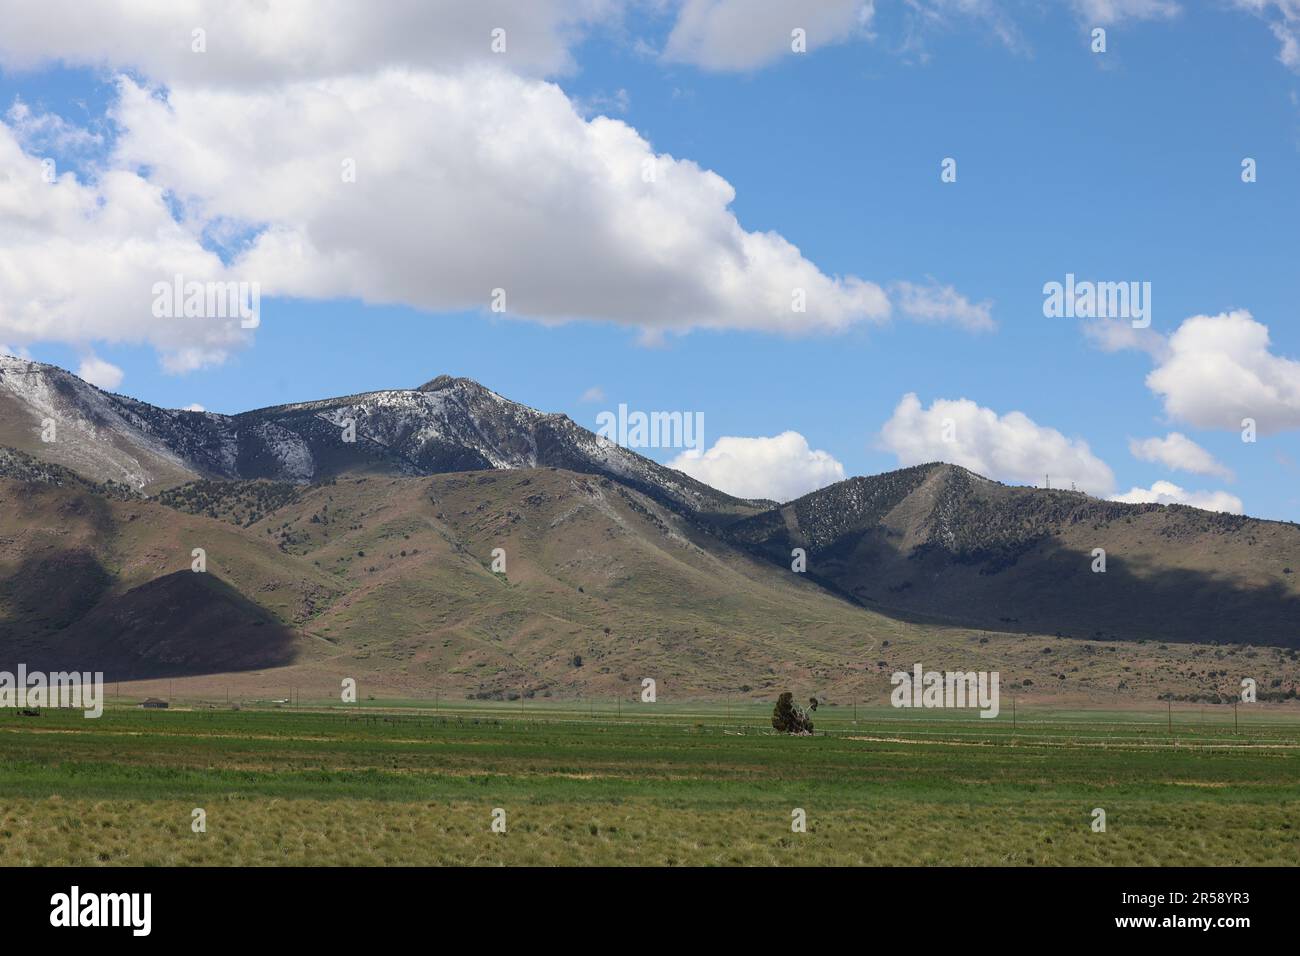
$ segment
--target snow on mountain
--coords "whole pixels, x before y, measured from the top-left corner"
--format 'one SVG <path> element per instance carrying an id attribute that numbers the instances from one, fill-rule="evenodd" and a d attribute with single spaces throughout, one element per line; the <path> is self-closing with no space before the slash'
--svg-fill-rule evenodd
<path id="1" fill-rule="evenodd" d="M 54 366 L 4 356 L 0 361 L 0 445 L 7 444 L 78 471 L 90 479 L 122 481 L 138 488 L 156 488 L 196 478 L 255 479 L 307 482 L 356 472 L 419 475 L 469 470 L 553 467 L 610 476 L 684 512 L 701 515 L 755 511 L 757 506 L 735 499 L 627 449 L 601 439 L 562 414 L 545 413 L 506 398 L 469 379 L 440 376 L 415 389 L 392 389 L 260 409 L 233 415 L 166 409 L 103 391 Z M 54 420 L 59 441 L 48 444 L 40 440 L 40 422 Z"/>

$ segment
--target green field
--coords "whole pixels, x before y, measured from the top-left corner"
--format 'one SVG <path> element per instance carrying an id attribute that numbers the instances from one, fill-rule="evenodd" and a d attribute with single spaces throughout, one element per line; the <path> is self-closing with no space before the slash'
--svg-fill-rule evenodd
<path id="1" fill-rule="evenodd" d="M 817 737 L 773 736 L 767 706 L 513 704 L 442 706 L 380 701 L 347 711 L 305 701 L 300 709 L 177 709 L 160 712 L 110 707 L 98 721 L 63 711 L 27 717 L 0 712 L 0 865 L 342 864 L 975 865 L 1294 864 L 1300 857 L 1300 719 L 1281 710 L 1243 709 L 1236 730 L 1231 708 L 1173 710 L 1147 713 L 1027 710 L 990 720 L 948 713 L 824 708 L 817 716 Z M 791 832 L 793 809 L 806 810 L 807 833 Z M 193 809 L 206 811 L 206 833 L 191 832 Z M 505 810 L 506 833 L 491 831 L 493 809 Z M 1090 827 L 1096 807 L 1106 810 L 1106 833 Z"/>

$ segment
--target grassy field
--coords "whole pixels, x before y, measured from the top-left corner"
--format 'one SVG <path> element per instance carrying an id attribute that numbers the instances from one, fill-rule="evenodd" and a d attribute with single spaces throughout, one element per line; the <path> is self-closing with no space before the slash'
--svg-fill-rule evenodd
<path id="1" fill-rule="evenodd" d="M 178 709 L 162 712 L 110 707 L 98 721 L 59 711 L 35 718 L 0 712 L 0 864 L 257 865 L 505 864 L 808 865 L 1126 865 L 1133 864 L 1290 865 L 1300 858 L 1300 719 L 1284 711 L 1242 708 L 1238 730 L 1230 708 L 1178 709 L 1168 713 L 1025 710 L 990 720 L 933 712 L 905 717 L 895 710 L 822 709 L 812 739 L 771 735 L 767 707 L 544 703 L 442 706 L 382 700 L 350 712 L 304 701 L 301 709 Z M 807 832 L 792 832 L 793 809 L 806 810 Z M 206 811 L 206 833 L 190 828 L 194 808 Z M 1096 807 L 1106 810 L 1106 833 L 1090 827 Z M 506 833 L 491 831 L 495 808 L 505 811 Z"/>

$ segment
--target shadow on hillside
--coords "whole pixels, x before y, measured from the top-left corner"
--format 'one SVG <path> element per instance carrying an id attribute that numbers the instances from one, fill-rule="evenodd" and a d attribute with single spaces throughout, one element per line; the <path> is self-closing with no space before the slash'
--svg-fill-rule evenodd
<path id="1" fill-rule="evenodd" d="M 1195 643 L 1250 644 L 1300 649 L 1300 599 L 1281 582 L 1248 588 L 1225 575 L 1144 565 L 1111 551 L 1104 574 L 1092 572 L 1092 553 L 1064 548 L 1052 537 L 1031 541 L 1012 549 L 975 553 L 957 553 L 932 545 L 903 558 L 890 543 L 878 537 L 829 548 L 809 555 L 809 578 L 849 600 L 899 620 L 1095 640 L 1156 640 Z M 789 567 L 785 548 L 763 548 L 766 558 Z"/>
<path id="2" fill-rule="evenodd" d="M 5 616 L 0 617 L 0 670 L 14 671 L 19 662 L 35 671 L 103 671 L 106 681 L 189 676 L 277 667 L 292 663 L 298 654 L 294 633 L 230 585 L 211 574 L 180 571 L 150 581 L 119 595 L 107 594 L 113 578 L 91 554 L 71 553 L 30 561 L 0 583 L 0 594 L 5 597 Z M 51 560 L 64 571 L 51 576 Z"/>

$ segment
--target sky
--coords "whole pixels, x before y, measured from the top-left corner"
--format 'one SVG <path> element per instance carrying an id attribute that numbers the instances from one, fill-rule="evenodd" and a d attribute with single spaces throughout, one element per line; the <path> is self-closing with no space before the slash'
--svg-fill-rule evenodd
<path id="1" fill-rule="evenodd" d="M 595 428 L 600 413 L 618 408 L 703 414 L 701 447 L 639 449 L 731 493 L 785 500 L 845 477 L 941 459 L 1008 483 L 1075 487 L 1101 497 L 1188 505 L 1300 521 L 1300 0 L 591 0 L 260 3 L 0 1 L 0 350 L 67 367 L 100 386 L 164 406 L 227 412 L 466 375 L 510 398 Z M 156 283 L 247 281 L 259 290 L 258 322 L 156 314 Z M 1070 275 L 1081 282 L 1137 284 L 1147 317 L 1048 313 L 1045 289 Z"/>

